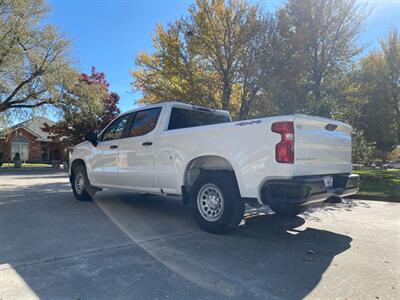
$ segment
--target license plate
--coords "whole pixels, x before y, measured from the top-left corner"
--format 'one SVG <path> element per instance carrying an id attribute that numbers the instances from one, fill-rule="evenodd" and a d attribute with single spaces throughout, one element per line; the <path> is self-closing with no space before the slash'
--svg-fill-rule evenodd
<path id="1" fill-rule="evenodd" d="M 325 186 L 329 188 L 333 186 L 333 177 L 331 176 L 324 176 L 323 178 L 325 185 Z"/>

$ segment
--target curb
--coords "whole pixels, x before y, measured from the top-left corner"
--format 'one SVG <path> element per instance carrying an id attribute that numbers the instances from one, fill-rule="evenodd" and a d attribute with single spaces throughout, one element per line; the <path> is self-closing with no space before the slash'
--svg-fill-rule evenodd
<path id="1" fill-rule="evenodd" d="M 400 203 L 400 198 L 390 197 L 378 196 L 364 195 L 360 194 L 357 194 L 346 197 L 346 198 L 358 200 L 365 200 L 376 201 L 389 202 Z"/>
<path id="2" fill-rule="evenodd" d="M 23 167 L 19 168 L 0 168 L 0 174 L 3 172 L 33 172 L 31 171 L 36 172 L 68 172 L 65 170 L 60 168 L 44 167 L 36 167 L 32 168 L 28 167 Z"/>

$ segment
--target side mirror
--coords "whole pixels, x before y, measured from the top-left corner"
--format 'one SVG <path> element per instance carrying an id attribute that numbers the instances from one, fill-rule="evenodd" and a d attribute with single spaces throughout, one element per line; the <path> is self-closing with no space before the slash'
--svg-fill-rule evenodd
<path id="1" fill-rule="evenodd" d="M 85 133 L 85 140 L 90 142 L 96 147 L 98 143 L 98 138 L 97 133 L 96 133 L 92 131 Z"/>

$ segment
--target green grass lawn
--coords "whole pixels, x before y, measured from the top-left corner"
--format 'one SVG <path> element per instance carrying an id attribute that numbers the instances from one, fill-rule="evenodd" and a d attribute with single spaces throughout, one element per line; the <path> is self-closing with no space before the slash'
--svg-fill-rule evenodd
<path id="1" fill-rule="evenodd" d="M 38 163 L 23 163 L 22 166 L 22 168 L 26 168 L 43 167 L 51 167 L 51 165 L 50 164 Z M 4 164 L 0 167 L 3 168 L 10 168 L 10 167 L 14 168 L 14 163 L 2 163 Z"/>
<path id="2" fill-rule="evenodd" d="M 390 169 L 388 170 L 354 170 L 353 173 L 360 175 L 361 181 L 361 186 L 360 190 L 358 194 L 361 195 L 376 196 L 380 196 L 393 198 L 400 199 L 400 170 L 396 169 Z"/>

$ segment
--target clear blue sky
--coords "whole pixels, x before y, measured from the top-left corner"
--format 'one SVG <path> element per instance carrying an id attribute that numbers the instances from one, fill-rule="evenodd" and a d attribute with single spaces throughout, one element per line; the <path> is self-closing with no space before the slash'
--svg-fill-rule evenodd
<path id="1" fill-rule="evenodd" d="M 132 92 L 130 84 L 132 80 L 129 70 L 135 68 L 134 57 L 141 51 L 152 51 L 151 35 L 157 23 L 164 24 L 177 18 L 186 13 L 187 9 L 193 2 L 188 0 L 71 0 L 49 0 L 52 10 L 47 20 L 54 24 L 72 41 L 72 56 L 76 59 L 78 69 L 82 72 L 90 72 L 91 67 L 95 66 L 99 71 L 105 72 L 107 79 L 110 83 L 110 90 L 118 93 L 121 97 L 120 104 L 121 111 L 132 109 L 136 100 L 140 97 L 140 93 Z M 400 0 L 369 0 L 369 5 L 374 9 L 366 21 L 364 32 L 361 37 L 361 43 L 371 49 L 377 46 L 378 39 L 384 36 L 390 28 L 396 27 L 400 29 Z M 280 5 L 281 0 L 264 0 L 266 7 L 272 9 Z M 361 4 L 365 0 L 359 0 Z"/>

